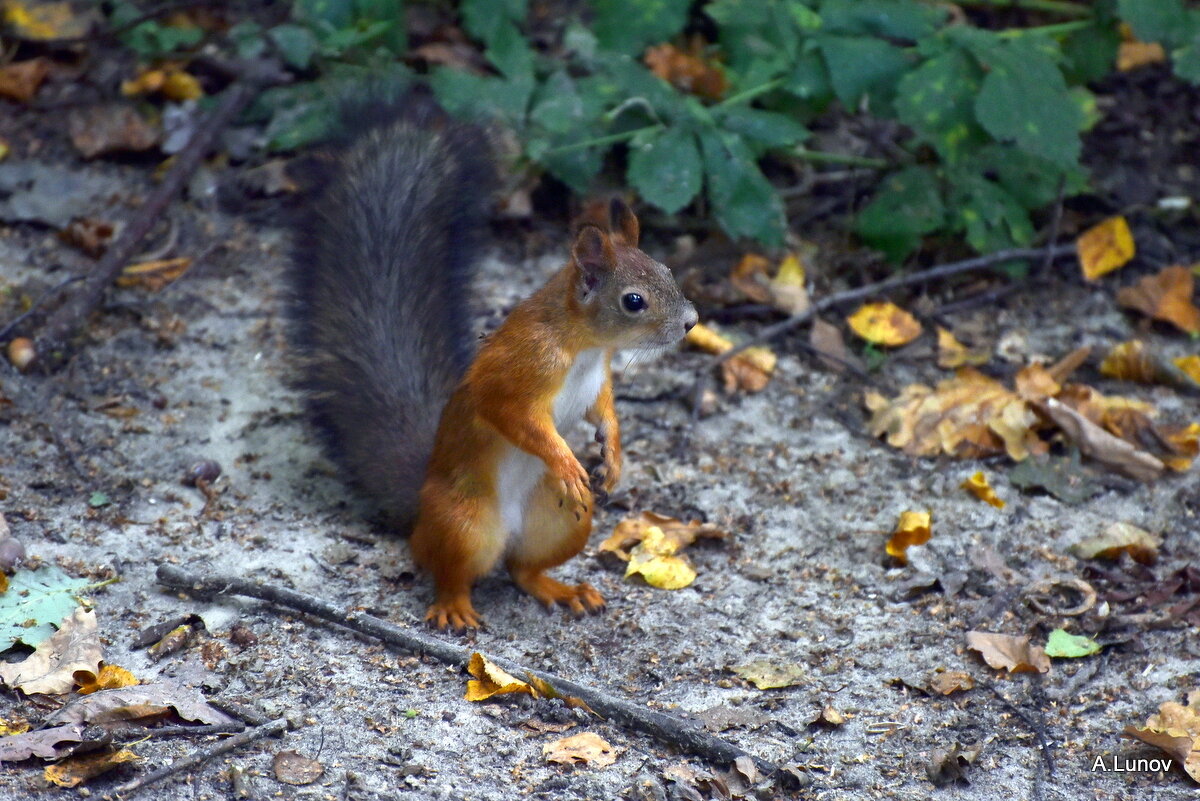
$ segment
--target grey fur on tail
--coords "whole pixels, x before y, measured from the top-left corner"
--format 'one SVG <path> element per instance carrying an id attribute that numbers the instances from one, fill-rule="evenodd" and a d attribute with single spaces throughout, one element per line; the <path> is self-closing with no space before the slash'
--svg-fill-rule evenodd
<path id="1" fill-rule="evenodd" d="M 322 183 L 296 227 L 292 274 L 294 338 L 299 357 L 301 388 L 305 391 L 313 421 L 325 438 L 330 455 L 395 526 L 407 527 L 414 517 L 442 408 L 469 364 L 475 343 L 469 311 L 470 287 L 484 239 L 490 194 L 496 181 L 485 135 L 474 127 L 452 122 L 425 97 L 411 95 L 392 104 L 362 104 L 343 115 L 346 127 L 356 130 L 320 170 Z"/>

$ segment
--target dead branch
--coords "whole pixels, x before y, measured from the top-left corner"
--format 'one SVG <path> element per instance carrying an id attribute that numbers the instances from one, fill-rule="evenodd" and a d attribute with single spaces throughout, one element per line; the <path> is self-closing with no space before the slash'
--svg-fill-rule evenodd
<path id="1" fill-rule="evenodd" d="M 160 565 L 156 573 L 159 585 L 196 596 L 229 595 L 247 596 L 308 614 L 411 652 L 432 657 L 447 664 L 465 668 L 470 660 L 472 649 L 449 643 L 419 631 L 397 625 L 362 612 L 345 610 L 313 596 L 288 589 L 234 577 L 196 576 L 172 565 Z M 506 671 L 517 676 L 528 674 L 548 683 L 561 694 L 580 698 L 594 711 L 617 725 L 644 733 L 667 744 L 717 763 L 732 764 L 737 758 L 750 757 L 764 774 L 775 774 L 779 768 L 772 763 L 750 755 L 728 742 L 673 716 L 654 711 L 596 688 L 585 686 L 560 676 L 529 668 L 496 656 L 484 655 Z"/>
<path id="2" fill-rule="evenodd" d="M 103 796 L 106 799 L 127 797 L 148 786 L 170 776 L 184 772 L 210 759 L 268 736 L 283 732 L 288 726 L 287 718 L 279 718 L 261 726 L 244 731 L 218 743 L 207 749 L 199 751 L 177 760 L 171 764 L 115 788 L 110 795 Z"/>

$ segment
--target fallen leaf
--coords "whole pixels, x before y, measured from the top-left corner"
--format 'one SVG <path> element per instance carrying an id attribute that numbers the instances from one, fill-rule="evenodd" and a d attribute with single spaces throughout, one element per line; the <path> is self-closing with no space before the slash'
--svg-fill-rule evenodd
<path id="1" fill-rule="evenodd" d="M 1066 437 L 1084 454 L 1132 478 L 1148 482 L 1161 475 L 1165 467 L 1162 461 L 1103 429 L 1076 410 L 1054 398 L 1050 398 L 1038 406 L 1059 428 Z"/>
<path id="2" fill-rule="evenodd" d="M 70 1 L 29 3 L 16 0 L 6 0 L 3 4 L 4 21 L 14 37 L 30 41 L 46 41 L 65 38 L 79 38 L 87 35 L 98 16 L 95 9 L 78 14 Z"/>
<path id="3" fill-rule="evenodd" d="M 44 723 L 51 725 L 82 723 L 105 723 L 163 716 L 172 712 L 184 720 L 213 725 L 233 723 L 233 718 L 210 706 L 199 690 L 173 682 L 163 681 L 132 686 L 100 690 L 75 698 L 49 716 Z"/>
<path id="4" fill-rule="evenodd" d="M 803 666 L 797 663 L 777 663 L 766 660 L 758 660 L 739 666 L 730 666 L 730 670 L 740 677 L 752 683 L 760 690 L 772 689 L 798 685 L 803 683 L 806 674 Z"/>
<path id="5" fill-rule="evenodd" d="M 130 97 L 146 94 L 159 93 L 168 99 L 179 102 L 201 98 L 204 93 L 197 78 L 184 70 L 181 64 L 169 63 L 153 69 L 145 68 L 133 79 L 121 83 L 121 91 L 123 95 Z"/>
<path id="6" fill-rule="evenodd" d="M 1189 334 L 1200 334 L 1200 309 L 1193 304 L 1194 279 L 1191 271 L 1182 266 L 1177 265 L 1164 269 L 1155 275 L 1144 277 L 1134 285 L 1120 289 L 1117 294 L 1117 300 L 1120 305 L 1134 309 L 1152 318 L 1170 323 Z"/>
<path id="7" fill-rule="evenodd" d="M 623 561 L 630 561 L 630 549 L 642 542 L 650 528 L 658 528 L 667 539 L 675 543 L 680 551 L 689 546 L 699 539 L 725 539 L 728 533 L 713 524 L 705 524 L 698 521 L 684 521 L 650 511 L 644 511 L 636 516 L 625 518 L 614 527 L 613 533 L 600 544 L 598 551 L 612 553 Z"/>
<path id="8" fill-rule="evenodd" d="M 1119 43 L 1117 55 L 1117 69 L 1123 72 L 1149 65 L 1163 62 L 1166 58 L 1166 52 L 1162 45 L 1156 42 L 1127 41 Z"/>
<path id="9" fill-rule="evenodd" d="M 676 555 L 680 547 L 677 541 L 667 537 L 661 528 L 651 525 L 645 532 L 640 543 L 631 550 L 628 564 L 624 576 L 628 578 L 639 574 L 649 585 L 662 589 L 672 590 L 687 587 L 696 579 L 696 573 L 686 560 Z"/>
<path id="10" fill-rule="evenodd" d="M 0 97 L 5 97 L 20 102 L 27 103 L 34 97 L 49 72 L 49 61 L 42 57 L 10 63 L 0 67 Z"/>
<path id="11" fill-rule="evenodd" d="M 19 642 L 35 648 L 55 633 L 57 625 L 81 603 L 77 595 L 87 584 L 86 580 L 72 578 L 58 567 L 45 565 L 35 570 L 18 570 L 10 578 L 10 590 L 0 595 L 0 652 Z"/>
<path id="12" fill-rule="evenodd" d="M 44 769 L 44 778 L 52 784 L 62 787 L 75 787 L 122 764 L 141 759 L 135 753 L 127 749 L 121 749 L 116 751 L 106 752 L 94 752 L 70 757 Z"/>
<path id="13" fill-rule="evenodd" d="M 840 329 L 836 326 L 819 317 L 815 317 L 810 328 L 809 344 L 817 353 L 818 360 L 828 368 L 840 374 L 850 367 L 862 372 L 866 369 L 861 360 L 851 352 L 846 345 Z"/>
<path id="14" fill-rule="evenodd" d="M 62 756 L 57 747 L 62 744 L 80 743 L 85 724 L 80 723 L 71 725 L 46 728 L 0 737 L 0 762 L 11 761 L 20 761 L 33 757 L 39 757 L 45 759 L 56 759 Z"/>
<path id="15" fill-rule="evenodd" d="M 543 747 L 543 754 L 547 762 L 568 765 L 586 765 L 596 767 L 606 767 L 615 763 L 618 755 L 613 746 L 594 733 L 584 732 L 579 734 L 546 743 Z"/>
<path id="16" fill-rule="evenodd" d="M 905 511 L 900 514 L 899 520 L 886 545 L 886 552 L 904 566 L 908 563 L 906 552 L 909 547 L 926 543 L 931 537 L 931 514 L 927 512 Z"/>
<path id="17" fill-rule="evenodd" d="M 647 48 L 643 58 L 645 65 L 656 75 L 682 92 L 693 94 L 708 100 L 719 100 L 728 89 L 728 82 L 720 65 L 705 58 L 703 39 L 696 37 L 691 40 L 686 52 L 669 43 Z"/>
<path id="18" fill-rule="evenodd" d="M 511 675 L 476 651 L 471 656 L 467 669 L 469 674 L 475 677 L 467 682 L 466 700 L 476 702 L 483 701 L 498 695 L 521 693 L 536 697 L 536 692 L 529 684 Z"/>
<path id="19" fill-rule="evenodd" d="M 79 694 L 86 695 L 105 689 L 113 689 L 137 685 L 141 683 L 130 671 L 116 665 L 103 664 L 97 674 L 91 671 L 77 671 L 73 677 L 77 685 Z"/>
<path id="20" fill-rule="evenodd" d="M 846 718 L 840 712 L 830 705 L 825 705 L 812 723 L 815 725 L 835 728 L 844 724 Z"/>
<path id="21" fill-rule="evenodd" d="M 962 482 L 961 487 L 973 495 L 998 509 L 1004 508 L 1005 502 L 997 496 L 990 486 L 984 473 L 980 471 Z"/>
<path id="22" fill-rule="evenodd" d="M 130 105 L 122 103 L 106 103 L 69 110 L 67 117 L 67 126 L 73 145 L 86 158 L 91 158 L 104 154 L 116 152 L 138 152 L 148 150 L 156 146 L 159 140 L 159 130 L 143 119 Z"/>
<path id="23" fill-rule="evenodd" d="M 73 673 L 80 670 L 98 671 L 101 658 L 101 648 L 97 627 L 95 612 L 78 606 L 73 613 L 62 621 L 59 630 L 48 639 L 38 645 L 34 652 L 21 662 L 0 664 L 0 678 L 8 687 L 28 693 L 61 694 L 69 692 L 75 685 Z"/>
<path id="24" fill-rule="evenodd" d="M 730 283 L 748 299 L 756 303 L 766 303 L 771 300 L 770 279 L 768 273 L 770 262 L 766 257 L 758 254 L 748 253 L 741 258 L 730 273 Z"/>
<path id="25" fill-rule="evenodd" d="M 996 669 L 1004 669 L 1013 673 L 1026 672 L 1047 673 L 1050 669 L 1050 661 L 1042 647 L 1031 644 L 1028 636 L 1018 636 L 990 633 L 979 631 L 968 631 L 967 636 L 968 647 L 980 653 L 987 664 Z"/>
<path id="26" fill-rule="evenodd" d="M 1200 384 L 1200 355 L 1193 354 L 1186 356 L 1176 358 L 1172 360 L 1172 364 L 1185 374 L 1189 379 L 1197 384 Z"/>
<path id="27" fill-rule="evenodd" d="M 777 272 L 770 282 L 771 305 L 780 311 L 793 316 L 806 312 L 812 306 L 806 285 L 806 272 L 800 257 L 794 253 L 789 253 L 780 264 Z"/>
<path id="28" fill-rule="evenodd" d="M 721 364 L 725 390 L 731 393 L 739 389 L 753 393 L 763 390 L 769 382 L 777 361 L 775 354 L 766 347 L 753 347 Z M 691 345 L 709 353 L 718 355 L 733 348 L 733 343 L 708 326 L 699 323 L 686 334 L 685 339 Z"/>
<path id="29" fill-rule="evenodd" d="M 944 369 L 954 369 L 967 365 L 981 365 L 987 363 L 991 357 L 990 349 L 984 348 L 969 348 L 961 343 L 950 331 L 939 326 L 937 330 L 938 340 L 938 349 L 937 362 L 938 366 Z"/>
<path id="30" fill-rule="evenodd" d="M 1119 216 L 1108 219 L 1084 232 L 1076 241 L 1076 248 L 1083 275 L 1088 280 L 1094 280 L 1125 265 L 1135 254 L 1135 244 L 1127 222 L 1124 217 Z"/>
<path id="31" fill-rule="evenodd" d="M 113 224 L 95 218 L 75 218 L 58 234 L 61 240 L 79 249 L 89 256 L 97 258 L 103 254 L 111 240 L 115 232 Z"/>
<path id="32" fill-rule="evenodd" d="M 1074 545 L 1069 549 L 1072 554 L 1081 559 L 1098 559 L 1115 560 L 1125 553 L 1141 564 L 1152 564 L 1157 561 L 1158 550 L 1162 542 L 1160 537 L 1126 522 L 1114 522 L 1107 527 L 1101 535 L 1085 539 Z"/>
<path id="33" fill-rule="evenodd" d="M 320 778 L 324 772 L 324 766 L 319 761 L 304 756 L 293 750 L 284 750 L 276 753 L 272 762 L 273 771 L 277 780 L 286 784 L 298 786 L 308 785 Z"/>
<path id="34" fill-rule="evenodd" d="M 1126 726 L 1122 733 L 1126 736 L 1137 739 L 1163 750 L 1179 761 L 1183 768 L 1193 780 L 1200 782 L 1200 690 L 1193 690 L 1188 694 L 1186 706 L 1172 700 L 1161 705 L 1158 713 L 1150 716 L 1142 727 Z"/>
<path id="35" fill-rule="evenodd" d="M 1045 647 L 1046 655 L 1053 658 L 1079 658 L 1089 656 L 1099 652 L 1103 647 L 1093 639 L 1085 636 L 1073 635 L 1060 628 L 1051 632 Z"/>
<path id="36" fill-rule="evenodd" d="M 923 332 L 920 323 L 908 312 L 889 302 L 865 304 L 848 318 L 848 323 L 853 331 L 865 340 L 874 344 L 894 347 L 905 345 L 917 338 Z"/>
<path id="37" fill-rule="evenodd" d="M 190 257 L 178 257 L 158 260 L 129 265 L 122 269 L 121 274 L 116 280 L 117 285 L 123 287 L 132 287 L 139 286 L 154 292 L 159 291 L 182 276 L 190 268 L 192 261 Z"/>
<path id="38" fill-rule="evenodd" d="M 942 671 L 935 674 L 930 681 L 930 688 L 941 695 L 950 695 L 956 692 L 969 690 L 975 688 L 975 681 L 970 674 L 960 671 Z"/>

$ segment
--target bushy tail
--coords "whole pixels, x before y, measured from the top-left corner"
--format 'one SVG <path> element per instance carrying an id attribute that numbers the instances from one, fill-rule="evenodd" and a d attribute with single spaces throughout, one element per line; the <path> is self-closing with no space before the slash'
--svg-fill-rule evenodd
<path id="1" fill-rule="evenodd" d="M 346 126 L 358 129 L 327 167 L 327 181 L 297 225 L 293 271 L 294 333 L 300 357 L 301 387 L 306 391 L 313 420 L 325 438 L 331 455 L 395 526 L 411 523 L 442 408 L 473 356 L 474 340 L 469 309 L 470 284 L 481 249 L 494 176 L 486 138 L 478 129 L 452 122 L 426 98 L 412 95 L 384 109 L 362 107 L 347 114 Z"/>

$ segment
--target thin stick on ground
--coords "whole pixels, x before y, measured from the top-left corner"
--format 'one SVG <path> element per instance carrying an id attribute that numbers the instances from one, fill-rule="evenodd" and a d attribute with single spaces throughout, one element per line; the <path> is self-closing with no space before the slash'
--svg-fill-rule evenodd
<path id="1" fill-rule="evenodd" d="M 159 585 L 198 596 L 231 595 L 251 597 L 308 614 L 411 652 L 429 656 L 447 664 L 465 668 L 470 660 L 472 649 L 449 643 L 419 631 L 394 624 L 363 612 L 346 610 L 313 596 L 287 589 L 234 577 L 197 576 L 171 565 L 161 565 L 156 573 Z M 772 763 L 749 754 L 728 742 L 673 716 L 649 710 L 640 705 L 556 675 L 523 666 L 506 659 L 485 655 L 491 661 L 513 675 L 528 674 L 548 683 L 561 695 L 578 697 L 595 712 L 620 726 L 641 732 L 684 751 L 720 764 L 730 764 L 740 757 L 750 757 L 764 774 L 775 774 L 779 768 Z"/>
<path id="2" fill-rule="evenodd" d="M 222 741 L 207 749 L 196 752 L 173 762 L 172 764 L 115 788 L 110 796 L 106 794 L 105 799 L 112 797 L 121 798 L 127 797 L 150 785 L 169 777 L 186 771 L 215 757 L 268 736 L 280 733 L 286 730 L 288 723 L 286 718 L 279 718 L 261 726 L 247 730 Z"/>
<path id="3" fill-rule="evenodd" d="M 83 326 L 89 316 L 101 303 L 106 292 L 134 254 L 139 245 L 211 150 L 221 132 L 257 95 L 262 88 L 281 79 L 267 68 L 247 66 L 247 76 L 235 82 L 225 90 L 217 107 L 193 135 L 164 178 L 130 220 L 120 235 L 89 273 L 82 288 L 71 295 L 61 307 L 52 315 L 35 341 L 35 361 L 44 365 L 61 360 L 69 339 Z"/>
<path id="4" fill-rule="evenodd" d="M 756 336 L 713 358 L 703 370 L 688 394 L 694 416 L 698 416 L 701 396 L 712 369 L 734 358 L 749 348 L 763 344 L 808 322 L 816 315 L 833 307 L 870 298 L 900 287 L 929 282 L 964 273 L 987 268 L 1006 261 L 1028 258 L 1055 258 L 1073 253 L 1075 249 L 1072 244 L 1036 248 L 1009 249 L 957 262 L 950 263 L 907 274 L 899 275 L 855 289 L 833 294 L 816 301 L 805 311 L 762 329 Z"/>

